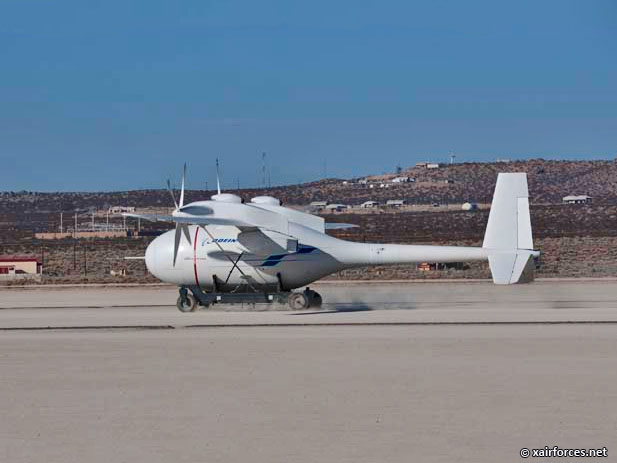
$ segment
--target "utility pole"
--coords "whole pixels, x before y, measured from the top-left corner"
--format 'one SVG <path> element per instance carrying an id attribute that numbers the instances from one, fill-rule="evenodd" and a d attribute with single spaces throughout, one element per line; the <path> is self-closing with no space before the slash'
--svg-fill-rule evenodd
<path id="1" fill-rule="evenodd" d="M 264 152 L 262 152 L 262 188 L 266 189 L 266 153 Z"/>
<path id="2" fill-rule="evenodd" d="M 60 233 L 64 232 L 63 231 L 63 214 L 61 211 L 60 216 Z"/>
<path id="3" fill-rule="evenodd" d="M 77 231 L 77 213 L 75 213 L 74 222 L 74 234 L 73 234 L 75 238 Z"/>
<path id="4" fill-rule="evenodd" d="M 94 231 L 95 227 L 95 219 L 94 214 L 95 214 L 93 210 L 92 215 L 92 231 Z"/>

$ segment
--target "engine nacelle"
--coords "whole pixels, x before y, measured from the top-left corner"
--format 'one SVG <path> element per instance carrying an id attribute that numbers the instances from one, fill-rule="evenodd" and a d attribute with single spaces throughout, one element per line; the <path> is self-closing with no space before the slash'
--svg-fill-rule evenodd
<path id="1" fill-rule="evenodd" d="M 211 200 L 220 202 L 235 203 L 242 203 L 244 202 L 242 198 L 236 195 L 228 193 L 219 193 L 221 194 L 216 194 L 211 196 Z"/>

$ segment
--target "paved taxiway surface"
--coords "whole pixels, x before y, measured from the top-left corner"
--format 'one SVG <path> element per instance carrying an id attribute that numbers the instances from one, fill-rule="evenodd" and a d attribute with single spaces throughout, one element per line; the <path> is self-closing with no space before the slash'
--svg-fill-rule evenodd
<path id="1" fill-rule="evenodd" d="M 22 462 L 113 461 L 147 462 L 242 461 L 272 462 L 521 461 L 519 449 L 558 445 L 562 448 L 608 447 L 609 459 L 617 450 L 617 282 L 546 282 L 514 287 L 497 287 L 484 283 L 316 286 L 328 303 L 320 310 L 299 314 L 281 311 L 239 312 L 218 311 L 181 314 L 172 305 L 177 292 L 165 287 L 148 288 L 0 290 L 0 461 Z"/>

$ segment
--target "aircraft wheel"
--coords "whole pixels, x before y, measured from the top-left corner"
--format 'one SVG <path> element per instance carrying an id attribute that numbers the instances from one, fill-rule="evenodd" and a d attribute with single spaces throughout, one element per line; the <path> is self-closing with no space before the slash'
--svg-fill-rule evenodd
<path id="1" fill-rule="evenodd" d="M 180 295 L 177 300 L 176 304 L 178 309 L 182 312 L 186 313 L 187 312 L 194 312 L 197 306 L 197 302 L 194 296 L 187 294 L 184 300 Z"/>
<path id="2" fill-rule="evenodd" d="M 314 292 L 311 302 L 311 307 L 319 308 L 322 304 L 322 298 L 320 294 L 316 292 Z"/>
<path id="3" fill-rule="evenodd" d="M 289 296 L 288 301 L 290 308 L 294 310 L 298 310 L 305 309 L 309 307 L 309 300 L 307 296 L 303 293 L 298 292 L 294 292 Z"/>

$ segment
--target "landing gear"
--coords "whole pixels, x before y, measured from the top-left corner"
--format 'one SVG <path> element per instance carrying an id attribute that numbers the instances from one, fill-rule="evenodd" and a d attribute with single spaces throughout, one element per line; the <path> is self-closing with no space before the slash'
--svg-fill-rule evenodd
<path id="1" fill-rule="evenodd" d="M 308 287 L 302 292 L 277 291 L 273 292 L 261 292 L 247 293 L 213 292 L 207 293 L 197 286 L 179 287 L 179 295 L 176 305 L 179 310 L 184 313 L 193 312 L 200 306 L 208 307 L 208 306 L 219 303 L 230 304 L 259 304 L 264 303 L 268 304 L 275 303 L 283 304 L 287 303 L 292 310 L 301 310 L 309 308 L 319 308 L 322 304 L 322 298 L 320 294 Z"/>
<path id="2" fill-rule="evenodd" d="M 315 291 L 313 300 L 311 304 L 311 307 L 315 307 L 317 308 L 321 307 L 323 301 L 321 295 Z"/>
<path id="3" fill-rule="evenodd" d="M 292 310 L 301 310 L 309 307 L 310 302 L 308 297 L 303 293 L 298 292 L 294 292 L 289 295 L 288 302 L 289 305 Z"/>
<path id="4" fill-rule="evenodd" d="M 320 294 L 314 291 L 307 287 L 304 292 L 293 292 L 289 295 L 288 302 L 291 309 L 296 310 L 300 310 L 308 308 L 317 308 L 321 307 L 322 303 L 322 298 Z"/>
<path id="5" fill-rule="evenodd" d="M 176 305 L 178 309 L 182 312 L 194 312 L 197 306 L 197 301 L 195 297 L 189 294 L 186 288 L 182 287 L 179 291 L 179 296 Z"/>

